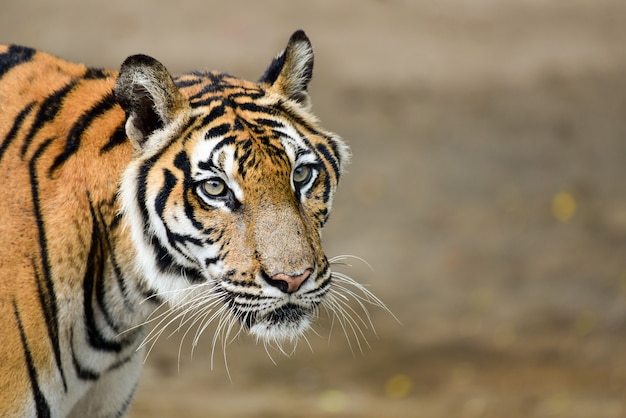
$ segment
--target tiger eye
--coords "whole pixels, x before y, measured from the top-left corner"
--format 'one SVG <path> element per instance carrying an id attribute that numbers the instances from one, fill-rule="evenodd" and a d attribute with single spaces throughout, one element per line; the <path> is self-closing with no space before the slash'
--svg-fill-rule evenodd
<path id="1" fill-rule="evenodd" d="M 201 186 L 203 191 L 207 196 L 214 197 L 222 196 L 226 192 L 227 188 L 223 180 L 218 178 L 212 178 L 205 181 Z"/>
<path id="2" fill-rule="evenodd" d="M 309 166 L 303 165 L 301 165 L 294 170 L 293 175 L 293 180 L 294 184 L 300 184 L 304 183 L 309 180 L 311 176 L 312 170 Z"/>

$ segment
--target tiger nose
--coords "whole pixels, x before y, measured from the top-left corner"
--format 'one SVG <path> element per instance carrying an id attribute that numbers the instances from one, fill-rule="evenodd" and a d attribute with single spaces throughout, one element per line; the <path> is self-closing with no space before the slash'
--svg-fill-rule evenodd
<path id="1" fill-rule="evenodd" d="M 305 270 L 303 274 L 297 275 L 289 275 L 284 273 L 280 273 L 273 275 L 270 279 L 269 284 L 277 288 L 283 292 L 291 294 L 297 291 L 306 280 L 312 273 L 313 269 L 310 268 Z"/>

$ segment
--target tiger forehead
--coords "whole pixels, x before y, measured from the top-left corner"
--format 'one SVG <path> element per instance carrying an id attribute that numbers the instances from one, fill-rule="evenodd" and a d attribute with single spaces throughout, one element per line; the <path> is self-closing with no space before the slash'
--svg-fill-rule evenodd
<path id="1" fill-rule="evenodd" d="M 283 106 L 280 101 L 268 94 L 261 85 L 218 72 L 195 72 L 175 78 L 176 83 L 195 109 L 195 122 L 192 129 L 196 134 L 200 132 L 202 137 L 196 137 L 194 154 L 195 166 L 201 170 L 222 169 L 228 165 L 231 159 L 236 172 L 244 173 L 265 166 L 262 171 L 287 172 L 298 157 L 312 147 L 309 141 L 316 137 L 316 131 L 306 118 L 293 113 Z"/>
<path id="2" fill-rule="evenodd" d="M 188 143 L 192 148 L 187 151 L 192 153 L 193 166 L 199 170 L 198 175 L 202 176 L 202 172 L 211 171 L 237 173 L 243 177 L 255 177 L 255 173 L 272 174 L 286 173 L 290 172 L 292 165 L 304 151 L 305 145 L 300 132 L 289 122 L 271 114 L 254 112 L 216 101 L 202 113 L 209 120 L 193 129 L 195 140 Z"/>
<path id="3" fill-rule="evenodd" d="M 235 103 L 244 103 L 259 99 L 265 96 L 265 91 L 260 85 L 224 73 L 216 72 L 194 72 L 187 74 L 181 75 L 175 78 L 175 83 L 181 91 L 188 99 L 192 107 L 206 106 L 217 100 Z"/>
<path id="4" fill-rule="evenodd" d="M 273 125 L 263 125 L 269 120 L 250 122 L 240 115 L 236 115 L 231 111 L 226 111 L 230 117 L 225 117 L 212 127 L 205 127 L 205 133 L 198 139 L 194 153 L 198 168 L 205 170 L 216 168 L 221 170 L 229 166 L 236 172 L 253 174 L 257 172 L 268 174 L 268 169 L 275 173 L 288 171 L 298 155 L 298 149 L 293 140 L 275 129 Z"/>

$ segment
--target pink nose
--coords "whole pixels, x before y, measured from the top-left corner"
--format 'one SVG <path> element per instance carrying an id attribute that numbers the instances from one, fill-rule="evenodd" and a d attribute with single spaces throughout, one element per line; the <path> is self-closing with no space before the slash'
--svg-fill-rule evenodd
<path id="1" fill-rule="evenodd" d="M 293 293 L 297 291 L 301 286 L 306 279 L 312 274 L 313 270 L 309 268 L 310 269 L 305 270 L 303 274 L 293 276 L 282 273 L 278 273 L 271 277 L 272 283 L 271 284 L 278 288 L 282 291 L 286 293 Z"/>

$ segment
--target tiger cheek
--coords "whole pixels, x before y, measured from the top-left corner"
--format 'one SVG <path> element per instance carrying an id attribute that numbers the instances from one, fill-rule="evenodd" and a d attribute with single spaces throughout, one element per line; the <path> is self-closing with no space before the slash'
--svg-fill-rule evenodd
<path id="1" fill-rule="evenodd" d="M 307 217 L 310 221 L 315 232 L 318 236 L 321 235 L 321 231 L 327 221 L 331 206 L 333 193 L 332 192 L 328 193 L 324 187 L 319 187 L 318 189 L 314 190 L 310 197 L 304 202 L 303 206 Z"/>

